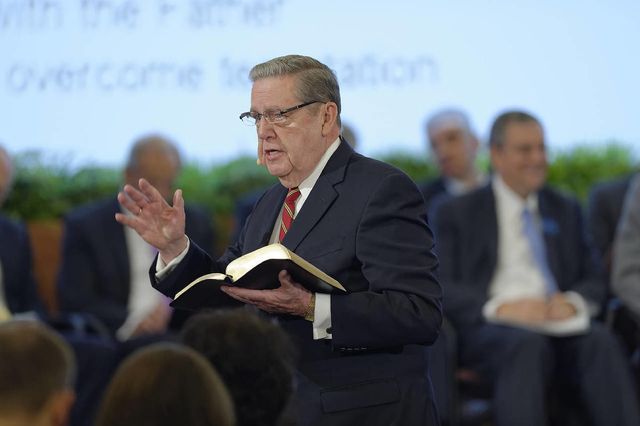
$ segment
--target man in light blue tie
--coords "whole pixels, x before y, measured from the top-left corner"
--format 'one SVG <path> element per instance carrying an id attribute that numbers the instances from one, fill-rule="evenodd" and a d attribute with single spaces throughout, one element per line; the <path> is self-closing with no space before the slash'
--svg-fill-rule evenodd
<path id="1" fill-rule="evenodd" d="M 534 426 L 547 425 L 550 416 L 566 415 L 563 411 L 553 412 L 547 408 L 548 392 L 569 389 L 594 426 L 640 425 L 635 389 L 630 379 L 630 372 L 617 341 L 605 327 L 592 319 L 598 312 L 604 300 L 606 289 L 598 259 L 585 236 L 580 205 L 575 201 L 545 186 L 548 167 L 543 128 L 533 115 L 520 111 L 509 111 L 500 115 L 493 124 L 490 135 L 491 164 L 495 173 L 489 185 L 443 204 L 437 213 L 438 256 L 440 260 L 445 312 L 458 332 L 460 363 L 476 371 L 493 385 L 495 422 L 497 426 L 529 425 Z"/>

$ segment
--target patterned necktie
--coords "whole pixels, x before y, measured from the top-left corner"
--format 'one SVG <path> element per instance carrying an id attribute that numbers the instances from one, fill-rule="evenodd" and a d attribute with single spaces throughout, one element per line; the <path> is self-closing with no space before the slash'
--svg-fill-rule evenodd
<path id="1" fill-rule="evenodd" d="M 295 207 L 295 203 L 298 198 L 301 194 L 299 189 L 296 187 L 289 189 L 286 197 L 282 212 L 281 223 L 279 234 L 279 242 L 282 242 L 292 223 L 294 218 Z"/>
<path id="2" fill-rule="evenodd" d="M 523 232 L 530 246 L 535 262 L 543 276 L 545 287 L 545 291 L 547 296 L 551 295 L 557 292 L 557 285 L 549 267 L 546 256 L 546 248 L 540 231 L 534 222 L 533 214 L 526 208 L 522 211 Z"/>

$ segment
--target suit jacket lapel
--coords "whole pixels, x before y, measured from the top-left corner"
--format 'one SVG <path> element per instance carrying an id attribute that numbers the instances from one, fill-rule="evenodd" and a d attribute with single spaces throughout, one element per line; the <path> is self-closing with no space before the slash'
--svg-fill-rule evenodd
<path id="1" fill-rule="evenodd" d="M 120 204 L 116 199 L 111 205 L 111 210 L 103 217 L 102 222 L 103 241 L 108 245 L 109 249 L 104 255 L 112 255 L 116 264 L 116 271 L 123 271 L 124 274 L 118 282 L 123 286 L 124 291 L 126 286 L 127 295 L 129 290 L 130 274 L 130 265 L 128 249 L 126 242 L 124 226 L 115 221 L 114 216 L 116 212 L 121 212 Z"/>
<path id="2" fill-rule="evenodd" d="M 495 197 L 491 184 L 489 184 L 482 189 L 483 193 L 482 196 L 483 200 L 478 205 L 477 217 L 481 220 L 476 224 L 479 231 L 479 238 L 484 246 L 483 250 L 486 250 L 487 256 L 487 267 L 493 271 L 497 268 L 498 250 L 499 232 L 497 220 L 497 211 Z"/>
<path id="3" fill-rule="evenodd" d="M 353 151 L 343 140 L 336 152 L 332 155 L 309 195 L 302 208 L 298 213 L 290 229 L 287 233 L 282 243 L 291 250 L 295 250 L 333 203 L 338 196 L 338 194 L 334 186 L 343 181 L 346 171 L 346 166 Z"/>
<path id="4" fill-rule="evenodd" d="M 542 223 L 541 222 L 543 236 L 545 244 L 546 254 L 548 264 L 551 271 L 556 280 L 558 286 L 560 286 L 559 277 L 560 279 L 560 257 L 561 250 L 559 236 L 559 220 L 550 202 L 544 189 L 539 192 L 539 210 Z"/>
<path id="5" fill-rule="evenodd" d="M 259 201 L 250 217 L 251 222 L 249 231 L 244 235 L 243 249 L 243 253 L 247 253 L 257 249 L 268 244 L 272 233 L 274 225 L 279 215 L 287 192 L 286 188 L 279 184 L 277 184 L 266 192 L 262 199 Z M 256 223 L 254 228 L 253 222 Z"/>

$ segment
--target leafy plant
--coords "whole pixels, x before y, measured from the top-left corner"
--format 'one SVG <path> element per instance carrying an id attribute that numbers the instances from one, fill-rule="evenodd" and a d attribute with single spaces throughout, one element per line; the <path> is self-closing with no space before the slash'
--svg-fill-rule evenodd
<path id="1" fill-rule="evenodd" d="M 603 145 L 583 145 L 570 149 L 551 154 L 548 181 L 553 186 L 567 191 L 573 194 L 583 201 L 587 198 L 590 189 L 595 183 L 622 175 L 630 173 L 636 169 L 638 165 L 632 154 L 632 147 L 611 141 Z"/>
<path id="2" fill-rule="evenodd" d="M 5 212 L 15 217 L 27 220 L 58 218 L 79 205 L 98 199 L 114 195 L 122 184 L 120 169 L 91 166 L 74 167 L 65 159 L 47 157 L 40 152 L 32 151 L 19 155 L 16 159 L 16 175 L 13 191 L 3 207 Z M 246 194 L 271 185 L 277 181 L 262 167 L 256 166 L 254 157 L 241 157 L 223 164 L 208 165 L 192 163 L 185 166 L 177 184 L 182 188 L 188 201 L 201 204 L 217 217 L 232 217 L 236 201 Z M 549 181 L 552 185 L 576 194 L 580 199 L 584 200 L 593 184 L 598 181 L 615 177 L 636 170 L 638 166 L 631 147 L 617 142 L 609 142 L 603 145 L 586 145 L 551 153 L 550 158 Z M 436 177 L 437 169 L 423 157 L 404 152 L 393 152 L 380 157 L 385 161 L 403 170 L 417 182 Z M 487 159 L 482 157 L 478 164 L 488 164 Z M 223 222 L 224 227 L 230 222 Z"/>

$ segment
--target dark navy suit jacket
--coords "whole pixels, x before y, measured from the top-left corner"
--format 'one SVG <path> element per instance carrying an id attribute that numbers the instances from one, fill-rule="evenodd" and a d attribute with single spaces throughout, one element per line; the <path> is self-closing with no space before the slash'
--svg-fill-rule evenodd
<path id="1" fill-rule="evenodd" d="M 602 259 L 607 272 L 611 270 L 611 262 L 612 248 L 616 233 L 617 226 L 620 219 L 625 198 L 627 192 L 633 175 L 629 175 L 624 177 L 613 180 L 600 183 L 594 186 L 589 195 L 589 201 L 587 214 L 589 229 L 595 245 Z"/>
<path id="2" fill-rule="evenodd" d="M 89 313 L 99 318 L 113 334 L 123 324 L 128 314 L 127 308 L 130 288 L 130 267 L 124 229 L 114 218 L 116 212 L 122 211 L 116 198 L 112 198 L 84 206 L 70 213 L 65 220 L 61 269 L 59 273 L 57 285 L 59 303 L 62 311 Z M 210 217 L 197 210 L 186 209 L 186 233 L 210 252 L 213 246 L 213 234 Z"/>
<path id="3" fill-rule="evenodd" d="M 445 183 L 445 179 L 441 176 L 423 183 L 420 187 L 422 193 L 428 208 L 430 208 L 431 201 L 436 198 L 444 194 L 448 193 Z"/>
<path id="4" fill-rule="evenodd" d="M 483 321 L 482 308 L 488 299 L 488 289 L 497 264 L 498 250 L 498 228 L 494 192 L 489 185 L 465 195 L 450 200 L 441 205 L 437 215 L 438 255 L 441 262 L 440 275 L 445 295 L 445 313 L 459 330 Z M 600 305 L 604 302 L 605 290 L 600 262 L 588 240 L 580 205 L 575 201 L 549 188 L 543 188 L 539 193 L 539 211 L 542 217 L 544 237 L 549 265 L 561 291 L 574 291 L 580 294 L 588 301 Z"/>
<path id="5" fill-rule="evenodd" d="M 414 344 L 430 344 L 437 338 L 441 322 L 441 289 L 434 274 L 437 264 L 433 249 L 433 237 L 426 223 L 424 202 L 419 190 L 407 176 L 393 167 L 358 155 L 344 141 L 330 159 L 282 243 L 339 281 L 348 289 L 348 294 L 331 296 L 332 340 L 313 340 L 312 324 L 298 316 L 276 316 L 299 348 L 301 357 L 297 394 L 300 424 L 410 424 L 432 425 L 437 423 L 428 377 L 424 347 Z M 213 271 L 222 271 L 231 260 L 267 244 L 287 191 L 278 183 L 260 198 L 235 244 L 216 262 L 192 244 L 186 258 L 164 279 L 155 286 L 170 296 L 198 276 Z M 221 292 L 221 301 L 230 299 Z"/>
<path id="6" fill-rule="evenodd" d="M 28 234 L 23 226 L 0 215 L 0 263 L 2 267 L 2 275 L 5 301 L 10 312 L 15 313 L 30 311 L 41 313 L 43 308 L 37 292 L 37 287 L 32 272 L 31 248 Z"/>

